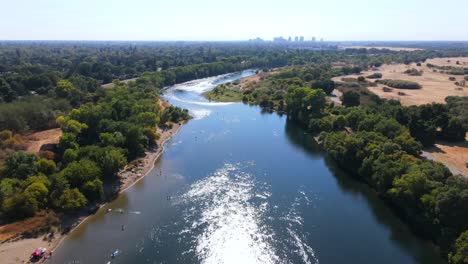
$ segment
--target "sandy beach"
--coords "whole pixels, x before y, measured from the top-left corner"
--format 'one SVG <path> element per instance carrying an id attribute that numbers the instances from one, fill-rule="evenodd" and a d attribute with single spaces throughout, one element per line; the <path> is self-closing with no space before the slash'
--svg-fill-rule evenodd
<path id="1" fill-rule="evenodd" d="M 67 235 L 72 232 L 77 227 L 85 222 L 90 214 L 82 214 L 82 216 L 66 217 L 62 219 L 60 225 L 62 226 L 61 231 L 65 228 L 71 230 L 65 234 L 59 234 L 62 232 L 57 232 L 52 236 L 47 232 L 32 238 L 24 238 L 22 234 L 14 232 L 26 223 L 22 221 L 0 226 L 0 261 L 2 264 L 23 263 L 30 263 L 30 255 L 36 248 L 43 247 L 47 248 L 48 252 L 52 251 L 58 247 Z M 164 129 L 157 128 L 160 137 L 156 142 L 156 147 L 146 151 L 146 155 L 129 163 L 127 166 L 118 173 L 120 179 L 119 194 L 130 188 L 136 183 L 143 178 L 154 168 L 154 164 L 163 152 L 165 143 L 175 135 L 183 124 L 174 124 L 170 129 Z M 39 263 L 47 261 L 43 259 Z M 30 221 L 30 218 L 23 221 Z M 37 218 L 37 222 L 42 220 Z M 101 208 L 104 204 L 99 205 Z"/>

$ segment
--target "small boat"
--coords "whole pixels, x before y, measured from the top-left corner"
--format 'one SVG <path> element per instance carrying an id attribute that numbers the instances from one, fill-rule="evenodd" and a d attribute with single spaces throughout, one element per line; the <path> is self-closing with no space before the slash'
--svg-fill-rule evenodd
<path id="1" fill-rule="evenodd" d="M 118 251 L 120 250 L 115 250 L 115 251 L 111 253 L 111 258 L 114 258 L 118 256 L 120 252 Z"/>

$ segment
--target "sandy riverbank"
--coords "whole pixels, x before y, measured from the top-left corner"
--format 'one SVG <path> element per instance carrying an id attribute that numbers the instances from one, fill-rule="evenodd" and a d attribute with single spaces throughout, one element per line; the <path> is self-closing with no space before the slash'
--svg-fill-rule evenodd
<path id="1" fill-rule="evenodd" d="M 0 242 L 0 261 L 2 264 L 25 263 L 30 263 L 30 255 L 37 247 L 46 247 L 49 251 L 55 249 L 59 246 L 66 236 L 66 234 L 62 235 L 57 232 L 55 236 L 49 238 L 49 234 L 42 234 L 33 238 L 22 238 L 20 234 L 15 238 L 6 233 L 19 223 L 14 223 L 6 225 L 0 226 L 0 238 L 2 234 L 9 239 Z M 158 127 L 158 132 L 162 136 L 155 142 L 157 143 L 155 148 L 147 151 L 145 157 L 133 161 L 126 166 L 119 174 L 120 180 L 119 193 L 123 192 L 131 187 L 149 173 L 154 167 L 156 161 L 164 151 L 166 142 L 174 136 L 181 128 L 182 124 L 173 124 L 172 128 L 163 130 Z M 68 234 L 74 229 L 85 222 L 90 214 L 64 218 L 61 223 L 61 231 L 67 229 L 71 230 Z M 105 204 L 100 204 L 101 207 Z"/>

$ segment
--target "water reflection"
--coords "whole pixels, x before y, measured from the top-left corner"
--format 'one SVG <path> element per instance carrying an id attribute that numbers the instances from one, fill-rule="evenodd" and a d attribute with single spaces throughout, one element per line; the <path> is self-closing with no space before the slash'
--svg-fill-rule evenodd
<path id="1" fill-rule="evenodd" d="M 415 262 L 420 263 L 444 263 L 440 258 L 433 244 L 413 236 L 408 226 L 395 216 L 395 214 L 389 209 L 372 189 L 366 184 L 357 180 L 347 173 L 339 168 L 336 163 L 329 157 L 325 153 L 309 134 L 305 133 L 304 130 L 288 120 L 285 125 L 286 134 L 289 140 L 293 145 L 307 153 L 311 158 L 321 158 L 325 156 L 324 161 L 331 173 L 335 178 L 337 183 L 341 190 L 354 196 L 362 198 L 371 209 L 373 216 L 379 224 L 385 226 L 389 231 L 390 239 L 397 242 L 395 244 L 414 258 Z"/>

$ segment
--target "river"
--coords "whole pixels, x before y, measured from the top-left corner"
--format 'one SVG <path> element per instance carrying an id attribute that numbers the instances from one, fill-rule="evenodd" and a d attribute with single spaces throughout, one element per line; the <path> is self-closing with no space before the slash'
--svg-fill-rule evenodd
<path id="1" fill-rule="evenodd" d="M 260 107 L 234 103 L 211 103 L 200 96 L 201 92 L 211 89 L 216 85 L 250 75 L 251 70 L 240 73 L 193 81 L 166 89 L 163 96 L 172 104 L 189 109 L 194 117 L 167 143 L 165 151 L 150 174 L 101 209 L 71 233 L 54 253 L 50 263 L 138 263 L 323 263 L 327 264 L 340 263 L 444 263 L 431 244 L 416 237 L 391 211 L 368 186 L 355 180 L 335 166 L 304 131 L 287 121 L 286 116 L 262 111 Z M 115 250 L 119 252 L 115 258 L 109 257 Z M 106 214 L 108 208 L 114 209 Z"/>

